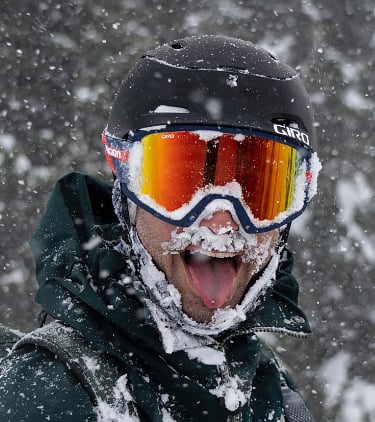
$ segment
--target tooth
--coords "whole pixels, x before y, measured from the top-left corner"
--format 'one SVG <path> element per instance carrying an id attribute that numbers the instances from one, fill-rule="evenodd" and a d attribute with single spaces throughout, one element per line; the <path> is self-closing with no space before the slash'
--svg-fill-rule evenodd
<path id="1" fill-rule="evenodd" d="M 229 258 L 237 256 L 237 254 L 236 253 L 224 252 L 217 252 L 200 250 L 198 251 L 190 251 L 190 253 L 195 254 L 200 254 L 205 255 L 210 257 L 221 258 Z"/>

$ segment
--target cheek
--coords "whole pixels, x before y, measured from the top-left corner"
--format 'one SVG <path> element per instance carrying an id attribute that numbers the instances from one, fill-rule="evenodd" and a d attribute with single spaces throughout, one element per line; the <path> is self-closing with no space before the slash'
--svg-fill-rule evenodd
<path id="1" fill-rule="evenodd" d="M 280 234 L 279 228 L 270 232 L 262 233 L 258 234 L 257 237 L 258 244 L 265 245 L 267 245 L 270 250 L 274 249 L 277 246 Z"/>
<path id="2" fill-rule="evenodd" d="M 136 217 L 136 227 L 138 235 L 143 245 L 151 255 L 154 259 L 163 255 L 163 251 L 161 244 L 170 240 L 171 236 L 171 232 L 176 228 L 164 222 L 153 216 L 144 210 L 138 207 Z"/>

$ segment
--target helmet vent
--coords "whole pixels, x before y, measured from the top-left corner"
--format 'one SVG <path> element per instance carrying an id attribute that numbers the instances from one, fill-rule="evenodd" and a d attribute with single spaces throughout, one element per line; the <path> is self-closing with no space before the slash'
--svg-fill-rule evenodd
<path id="1" fill-rule="evenodd" d="M 274 56 L 274 55 L 269 52 L 268 51 L 268 55 L 276 62 L 280 61 Z"/>
<path id="2" fill-rule="evenodd" d="M 170 45 L 173 49 L 179 50 L 184 48 L 184 46 L 179 42 L 175 42 Z"/>

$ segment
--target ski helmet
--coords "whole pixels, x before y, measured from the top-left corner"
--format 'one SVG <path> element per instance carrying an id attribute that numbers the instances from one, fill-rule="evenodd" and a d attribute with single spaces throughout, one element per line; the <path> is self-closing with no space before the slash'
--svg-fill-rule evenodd
<path id="1" fill-rule="evenodd" d="M 113 135 L 122 138 L 131 130 L 166 124 L 184 124 L 233 127 L 258 130 L 271 133 L 275 132 L 275 125 L 285 131 L 285 136 L 290 136 L 289 128 L 303 132 L 308 138 L 310 146 L 315 150 L 316 144 L 316 137 L 311 106 L 307 93 L 296 71 L 278 60 L 267 51 L 247 41 L 223 36 L 206 35 L 185 38 L 167 43 L 148 52 L 139 59 L 124 80 L 117 94 L 108 123 L 107 131 Z"/>

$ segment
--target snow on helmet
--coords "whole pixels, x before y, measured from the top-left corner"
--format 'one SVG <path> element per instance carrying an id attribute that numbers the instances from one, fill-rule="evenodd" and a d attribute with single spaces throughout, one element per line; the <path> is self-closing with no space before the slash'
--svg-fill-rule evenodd
<path id="1" fill-rule="evenodd" d="M 316 145 L 316 137 L 311 106 L 307 93 L 296 71 L 278 60 L 265 50 L 256 46 L 250 42 L 222 36 L 207 35 L 184 38 L 167 43 L 144 54 L 136 63 L 122 83 L 115 100 L 106 130 L 113 135 L 122 138 L 132 130 L 166 124 L 186 124 L 234 127 L 259 130 L 272 133 L 279 133 L 294 138 L 301 134 L 305 137 L 303 141 L 315 149 Z"/>

